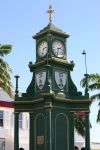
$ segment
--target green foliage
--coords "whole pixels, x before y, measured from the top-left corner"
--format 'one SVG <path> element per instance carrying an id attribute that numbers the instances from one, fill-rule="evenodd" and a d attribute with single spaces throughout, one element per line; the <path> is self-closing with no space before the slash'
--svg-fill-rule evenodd
<path id="1" fill-rule="evenodd" d="M 3 57 L 11 52 L 12 48 L 12 46 L 10 45 L 0 45 L 0 88 L 1 88 L 5 91 L 7 92 L 10 97 L 13 97 L 12 89 L 12 85 L 11 81 L 10 74 L 12 71 L 7 62 L 6 62 L 1 58 Z"/>
<path id="2" fill-rule="evenodd" d="M 12 46 L 8 44 L 2 45 L 0 43 L 0 56 L 4 57 L 2 56 L 9 54 L 11 52 L 12 48 Z"/>
<path id="3" fill-rule="evenodd" d="M 99 109 L 97 117 L 97 122 L 100 122 L 100 109 Z M 99 105 L 99 107 L 100 107 L 100 106 Z"/>
<path id="4" fill-rule="evenodd" d="M 84 137 L 85 135 L 85 121 L 84 117 L 83 117 L 76 115 L 75 116 L 75 121 L 74 119 L 75 123 L 75 128 L 78 133 L 82 136 Z"/>
<path id="5" fill-rule="evenodd" d="M 87 80 L 88 85 L 88 89 L 92 91 L 93 90 L 99 90 L 100 88 L 100 75 L 98 74 L 89 74 Z M 83 78 L 80 83 L 81 83 L 81 86 L 84 87 L 86 86 L 86 78 Z"/>
<path id="6" fill-rule="evenodd" d="M 98 103 L 99 108 L 97 118 L 97 122 L 99 122 L 100 124 L 100 93 L 99 89 L 100 91 L 100 75 L 96 73 L 97 74 L 89 74 L 87 80 L 88 90 L 91 91 L 95 91 L 95 92 L 99 91 L 99 92 L 95 94 L 94 94 L 89 98 L 93 101 L 92 102 L 96 100 L 98 100 L 99 101 L 99 105 Z M 83 87 L 86 87 L 86 78 L 83 78 L 80 83 L 81 83 L 82 88 Z"/>

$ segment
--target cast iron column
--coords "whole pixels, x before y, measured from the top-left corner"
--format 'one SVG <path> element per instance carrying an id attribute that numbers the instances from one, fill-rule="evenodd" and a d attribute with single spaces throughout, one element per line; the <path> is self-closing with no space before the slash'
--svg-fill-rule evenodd
<path id="1" fill-rule="evenodd" d="M 71 129 L 70 134 L 69 132 L 69 137 L 71 140 L 69 142 L 69 150 L 74 150 L 74 120 L 75 114 L 72 112 L 70 112 L 70 118 L 69 116 L 70 121 L 70 125 L 69 125 Z"/>
<path id="2" fill-rule="evenodd" d="M 52 131 L 51 122 L 51 107 L 50 107 L 46 109 L 46 115 L 47 127 L 46 140 L 46 146 L 48 150 L 52 150 L 52 140 L 51 129 Z"/>
<path id="3" fill-rule="evenodd" d="M 89 117 L 89 113 L 86 113 L 85 119 L 86 121 L 86 127 L 85 140 L 85 144 L 86 150 L 90 150 L 90 124 Z"/>
<path id="4" fill-rule="evenodd" d="M 30 118 L 30 122 L 29 135 L 29 150 L 34 150 L 34 140 L 35 142 L 34 135 L 34 117 L 33 112 L 29 112 Z"/>
<path id="5" fill-rule="evenodd" d="M 19 112 L 14 112 L 14 150 L 18 150 L 19 148 L 19 124 L 18 119 L 19 121 Z"/>

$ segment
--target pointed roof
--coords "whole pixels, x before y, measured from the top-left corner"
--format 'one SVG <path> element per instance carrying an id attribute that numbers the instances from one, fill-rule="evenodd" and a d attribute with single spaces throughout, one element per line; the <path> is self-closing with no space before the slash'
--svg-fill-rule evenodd
<path id="1" fill-rule="evenodd" d="M 43 34 L 53 33 L 64 36 L 66 38 L 68 38 L 70 36 L 64 32 L 53 24 L 51 23 L 48 24 L 48 25 L 41 30 L 39 31 L 41 32 L 35 33 L 37 34 L 32 37 L 35 39 L 39 37 L 45 35 Z"/>

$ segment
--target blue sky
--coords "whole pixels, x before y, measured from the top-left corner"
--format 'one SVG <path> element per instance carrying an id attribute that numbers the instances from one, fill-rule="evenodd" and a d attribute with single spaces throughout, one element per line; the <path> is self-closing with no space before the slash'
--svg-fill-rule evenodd
<path id="1" fill-rule="evenodd" d="M 47 25 L 49 21 L 47 11 L 50 3 L 51 3 L 55 11 L 53 15 L 53 23 L 58 27 L 69 34 L 70 36 L 67 43 L 67 60 L 69 61 L 74 60 L 75 64 L 74 72 L 73 70 L 72 74 L 72 78 L 74 82 L 78 88 L 78 90 L 84 91 L 80 86 L 80 80 L 82 79 L 85 72 L 84 57 L 81 52 L 85 49 L 87 53 L 87 61 L 88 73 L 100 73 L 99 67 L 100 61 L 99 56 L 100 58 L 100 36 L 100 0 L 72 0 L 15 0 L 0 0 L 0 44 L 9 43 L 13 45 L 13 50 L 9 55 L 5 57 L 5 59 L 11 67 L 13 71 L 12 78 L 12 82 L 15 89 L 15 83 L 14 74 L 20 74 L 19 85 L 19 90 L 24 93 L 31 80 L 32 75 L 29 70 L 28 65 L 29 61 L 35 62 L 35 40 L 33 40 L 31 36 L 35 34 Z M 98 135 L 98 130 L 100 133 L 100 123 L 99 125 L 95 123 L 96 118 L 97 107 L 97 103 L 94 103 L 91 108 L 91 112 L 90 117 L 92 125 L 91 136 L 91 141 L 100 141 L 100 135 Z"/>

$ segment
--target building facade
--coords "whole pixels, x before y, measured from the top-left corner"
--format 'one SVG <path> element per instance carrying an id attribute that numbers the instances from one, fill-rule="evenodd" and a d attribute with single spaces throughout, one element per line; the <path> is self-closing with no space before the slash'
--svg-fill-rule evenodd
<path id="1" fill-rule="evenodd" d="M 7 149 L 13 150 L 14 148 L 14 110 L 13 106 L 11 102 L 14 100 L 12 99 L 1 89 L 0 90 L 0 150 L 9 150 Z M 28 144 L 29 128 L 29 117 L 28 113 L 23 113 L 22 115 L 22 112 L 19 116 L 19 136 L 20 134 L 19 141 L 20 147 L 24 147 L 27 150 L 28 150 Z"/>

